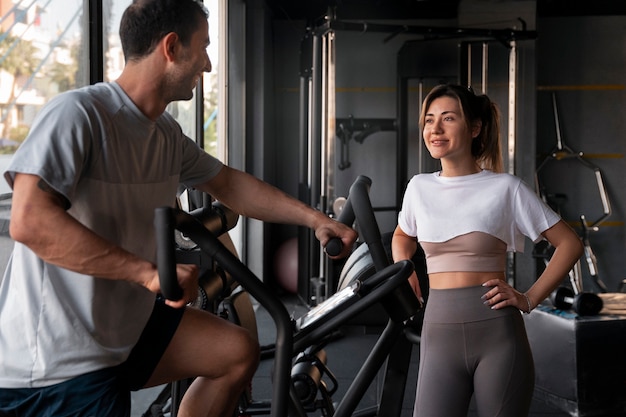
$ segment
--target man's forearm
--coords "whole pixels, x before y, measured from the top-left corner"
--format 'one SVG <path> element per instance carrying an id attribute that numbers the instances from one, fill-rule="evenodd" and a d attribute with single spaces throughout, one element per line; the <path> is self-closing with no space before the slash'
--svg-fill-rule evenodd
<path id="1" fill-rule="evenodd" d="M 10 227 L 10 234 L 14 240 L 27 246 L 44 261 L 79 273 L 113 279 L 122 279 L 143 283 L 154 270 L 154 266 L 149 262 L 140 258 L 102 238 L 83 225 L 65 211 L 63 200 L 53 193 L 38 185 L 41 181 L 37 176 L 20 174 L 15 179 Z"/>

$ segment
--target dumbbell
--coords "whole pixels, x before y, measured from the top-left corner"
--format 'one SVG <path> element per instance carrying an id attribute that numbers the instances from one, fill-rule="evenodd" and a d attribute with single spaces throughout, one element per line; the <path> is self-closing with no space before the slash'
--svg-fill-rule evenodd
<path id="1" fill-rule="evenodd" d="M 593 293 L 583 292 L 574 295 L 574 291 L 567 287 L 560 287 L 551 293 L 550 299 L 555 308 L 564 310 L 573 309 L 578 314 L 582 316 L 595 315 L 599 313 L 603 306 L 603 301 L 599 296 Z"/>

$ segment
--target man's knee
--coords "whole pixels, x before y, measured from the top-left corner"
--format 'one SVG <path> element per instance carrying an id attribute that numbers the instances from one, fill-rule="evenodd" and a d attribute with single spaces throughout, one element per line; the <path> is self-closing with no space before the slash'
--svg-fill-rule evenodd
<path id="1" fill-rule="evenodd" d="M 232 352 L 236 357 L 233 358 L 234 363 L 240 366 L 240 372 L 242 372 L 242 379 L 251 378 L 258 366 L 260 359 L 260 347 L 258 342 L 247 329 L 240 328 L 235 337 L 238 339 L 235 343 L 238 348 L 233 350 Z"/>

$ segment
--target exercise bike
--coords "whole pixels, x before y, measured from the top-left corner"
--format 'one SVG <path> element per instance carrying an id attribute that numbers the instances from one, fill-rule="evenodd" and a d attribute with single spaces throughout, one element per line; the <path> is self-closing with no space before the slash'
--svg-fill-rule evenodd
<path id="1" fill-rule="evenodd" d="M 372 415 L 399 416 L 408 366 L 397 362 L 404 360 L 413 342 L 410 337 L 402 337 L 403 333 L 412 334 L 412 319 L 418 313 L 420 306 L 407 281 L 414 269 L 412 261 L 403 261 L 391 264 L 383 246 L 380 233 L 374 217 L 368 194 L 371 181 L 362 175 L 354 183 L 339 220 L 351 226 L 356 220 L 361 235 L 368 247 L 376 272 L 354 280 L 327 299 L 297 319 L 291 318 L 281 300 L 265 285 L 193 215 L 178 209 L 167 207 L 157 209 L 155 213 L 155 226 L 157 230 L 158 266 L 163 297 L 176 300 L 181 297 L 181 291 L 177 284 L 175 269 L 175 230 L 180 231 L 209 256 L 267 310 L 276 326 L 272 397 L 270 402 L 263 402 L 260 407 L 254 401 L 241 405 L 237 415 L 307 416 L 312 404 L 322 404 L 324 415 L 341 417 L 354 415 L 359 403 L 375 376 L 387 361 L 387 372 L 385 381 L 395 385 L 395 389 L 385 389 L 377 410 Z M 333 402 L 321 382 L 321 376 L 301 380 L 293 379 L 294 369 L 309 361 L 320 373 L 324 371 L 319 351 L 339 327 L 379 302 L 390 317 L 388 322 L 368 357 L 341 400 Z M 334 241 L 326 247 L 330 252 L 340 242 Z M 314 401 L 319 392 L 325 398 L 320 402 Z M 394 355 L 400 345 L 403 355 Z"/>

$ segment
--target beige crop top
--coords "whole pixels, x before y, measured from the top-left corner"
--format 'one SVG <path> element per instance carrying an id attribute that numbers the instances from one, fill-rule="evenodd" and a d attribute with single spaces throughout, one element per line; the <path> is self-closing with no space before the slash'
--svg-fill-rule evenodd
<path id="1" fill-rule="evenodd" d="M 431 242 L 419 242 L 425 253 L 428 273 L 451 272 L 499 272 L 505 270 L 507 244 L 501 240 L 489 234 L 481 232 L 471 232 L 453 238 L 447 241 L 435 243 Z"/>

